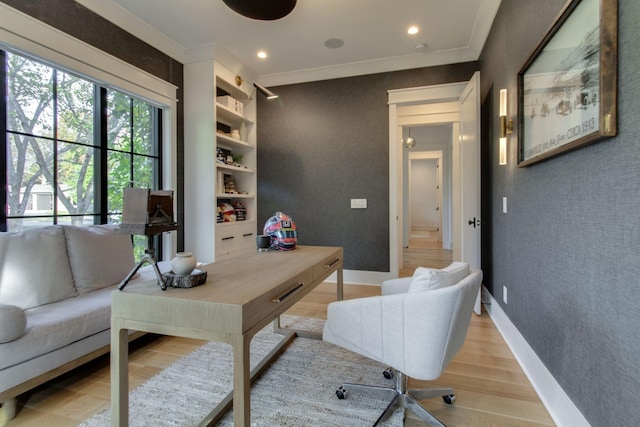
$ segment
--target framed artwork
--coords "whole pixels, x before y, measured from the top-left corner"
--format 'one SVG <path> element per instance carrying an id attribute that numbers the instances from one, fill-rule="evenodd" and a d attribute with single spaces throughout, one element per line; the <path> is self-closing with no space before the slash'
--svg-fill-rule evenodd
<path id="1" fill-rule="evenodd" d="M 617 0 L 569 0 L 552 26 L 518 73 L 518 166 L 526 166 L 581 147 L 594 142 L 616 135 L 617 61 Z"/>

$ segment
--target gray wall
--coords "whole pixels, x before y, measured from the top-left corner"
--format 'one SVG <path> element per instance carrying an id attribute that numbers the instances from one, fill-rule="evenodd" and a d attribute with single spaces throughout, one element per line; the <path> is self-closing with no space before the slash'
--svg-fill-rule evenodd
<path id="1" fill-rule="evenodd" d="M 292 216 L 299 230 L 299 245 L 341 245 L 345 251 L 345 268 L 355 270 L 389 272 L 389 157 L 388 153 L 389 121 L 387 90 L 469 80 L 478 65 L 474 63 L 460 64 L 291 85 L 270 88 L 281 96 L 278 101 L 267 101 L 263 96 L 258 98 L 258 226 L 277 210 L 282 211 Z M 351 198 L 367 198 L 367 209 L 350 209 Z"/>
<path id="2" fill-rule="evenodd" d="M 618 136 L 526 168 L 516 168 L 516 137 L 511 137 L 509 165 L 498 167 L 497 134 L 498 90 L 509 88 L 510 109 L 515 112 L 517 73 L 564 5 L 565 0 L 503 0 L 481 58 L 484 136 L 483 145 L 483 210 L 490 240 L 483 254 L 486 285 L 491 289 L 495 298 L 569 396 L 593 426 L 636 426 L 640 415 L 638 400 L 640 393 L 640 181 L 640 145 L 638 139 L 640 132 L 640 55 L 638 30 L 640 3 L 636 0 L 619 0 Z M 502 286 L 508 286 L 508 304 L 502 304 Z M 502 196 L 508 197 L 508 214 L 502 214 Z"/>

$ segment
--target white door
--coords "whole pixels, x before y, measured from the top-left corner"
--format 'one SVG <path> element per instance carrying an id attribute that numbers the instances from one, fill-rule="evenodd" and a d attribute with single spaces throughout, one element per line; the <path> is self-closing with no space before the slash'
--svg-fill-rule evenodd
<path id="1" fill-rule="evenodd" d="M 410 179 L 409 190 L 411 230 L 434 230 L 439 228 L 438 213 L 439 206 L 438 201 L 438 171 L 437 167 L 438 159 L 410 160 Z"/>
<path id="2" fill-rule="evenodd" d="M 460 161 L 459 168 L 460 185 L 459 200 L 460 212 L 459 221 L 460 235 L 459 259 L 468 263 L 471 267 L 478 270 L 481 266 L 480 201 L 480 75 L 477 71 L 471 79 L 460 97 L 459 157 Z M 477 314 L 481 314 L 481 302 L 479 293 L 474 310 Z"/>

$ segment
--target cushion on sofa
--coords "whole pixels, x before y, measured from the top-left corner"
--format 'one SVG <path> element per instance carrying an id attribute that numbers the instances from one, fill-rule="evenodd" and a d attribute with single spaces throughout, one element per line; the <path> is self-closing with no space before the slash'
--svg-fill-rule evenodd
<path id="1" fill-rule="evenodd" d="M 15 340 L 21 336 L 26 326 L 26 317 L 23 310 L 16 306 L 0 304 L 0 343 L 4 343 Z"/>
<path id="2" fill-rule="evenodd" d="M 415 271 L 410 284 L 408 292 L 419 292 L 443 288 L 453 285 L 461 280 L 469 274 L 469 264 L 462 262 L 453 262 L 452 264 L 442 269 L 437 269 L 418 267 Z"/>
<path id="3" fill-rule="evenodd" d="M 49 226 L 17 233 L 0 233 L 0 303 L 8 305 L 14 305 L 23 309 L 27 309 L 73 297 L 77 295 L 75 290 L 67 253 L 64 231 L 61 226 Z"/>
<path id="4" fill-rule="evenodd" d="M 70 263 L 76 288 L 79 294 L 83 294 L 121 282 L 135 265 L 132 242 L 130 235 L 116 233 L 116 227 L 111 225 L 98 225 L 85 227 L 71 226 L 64 226 L 67 239 L 67 246 Z"/>
<path id="5" fill-rule="evenodd" d="M 31 309 L 24 311 L 27 318 L 27 326 L 22 336 L 16 340 L 0 345 L 0 369 L 4 369 L 58 349 L 110 328 L 111 294 L 114 288 L 106 288 L 97 291 Z"/>

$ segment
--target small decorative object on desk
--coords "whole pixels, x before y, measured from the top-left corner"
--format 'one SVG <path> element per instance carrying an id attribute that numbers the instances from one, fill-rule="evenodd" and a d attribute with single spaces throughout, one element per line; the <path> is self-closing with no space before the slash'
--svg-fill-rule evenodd
<path id="1" fill-rule="evenodd" d="M 178 288 L 189 288 L 201 285 L 205 283 L 207 278 L 207 272 L 199 269 L 195 269 L 188 275 L 177 275 L 172 271 L 163 274 L 163 279 L 166 286 Z"/>
<path id="2" fill-rule="evenodd" d="M 197 263 L 196 259 L 191 252 L 178 252 L 171 262 L 171 267 L 174 274 L 180 276 L 186 276 L 190 275 L 195 268 Z"/>

